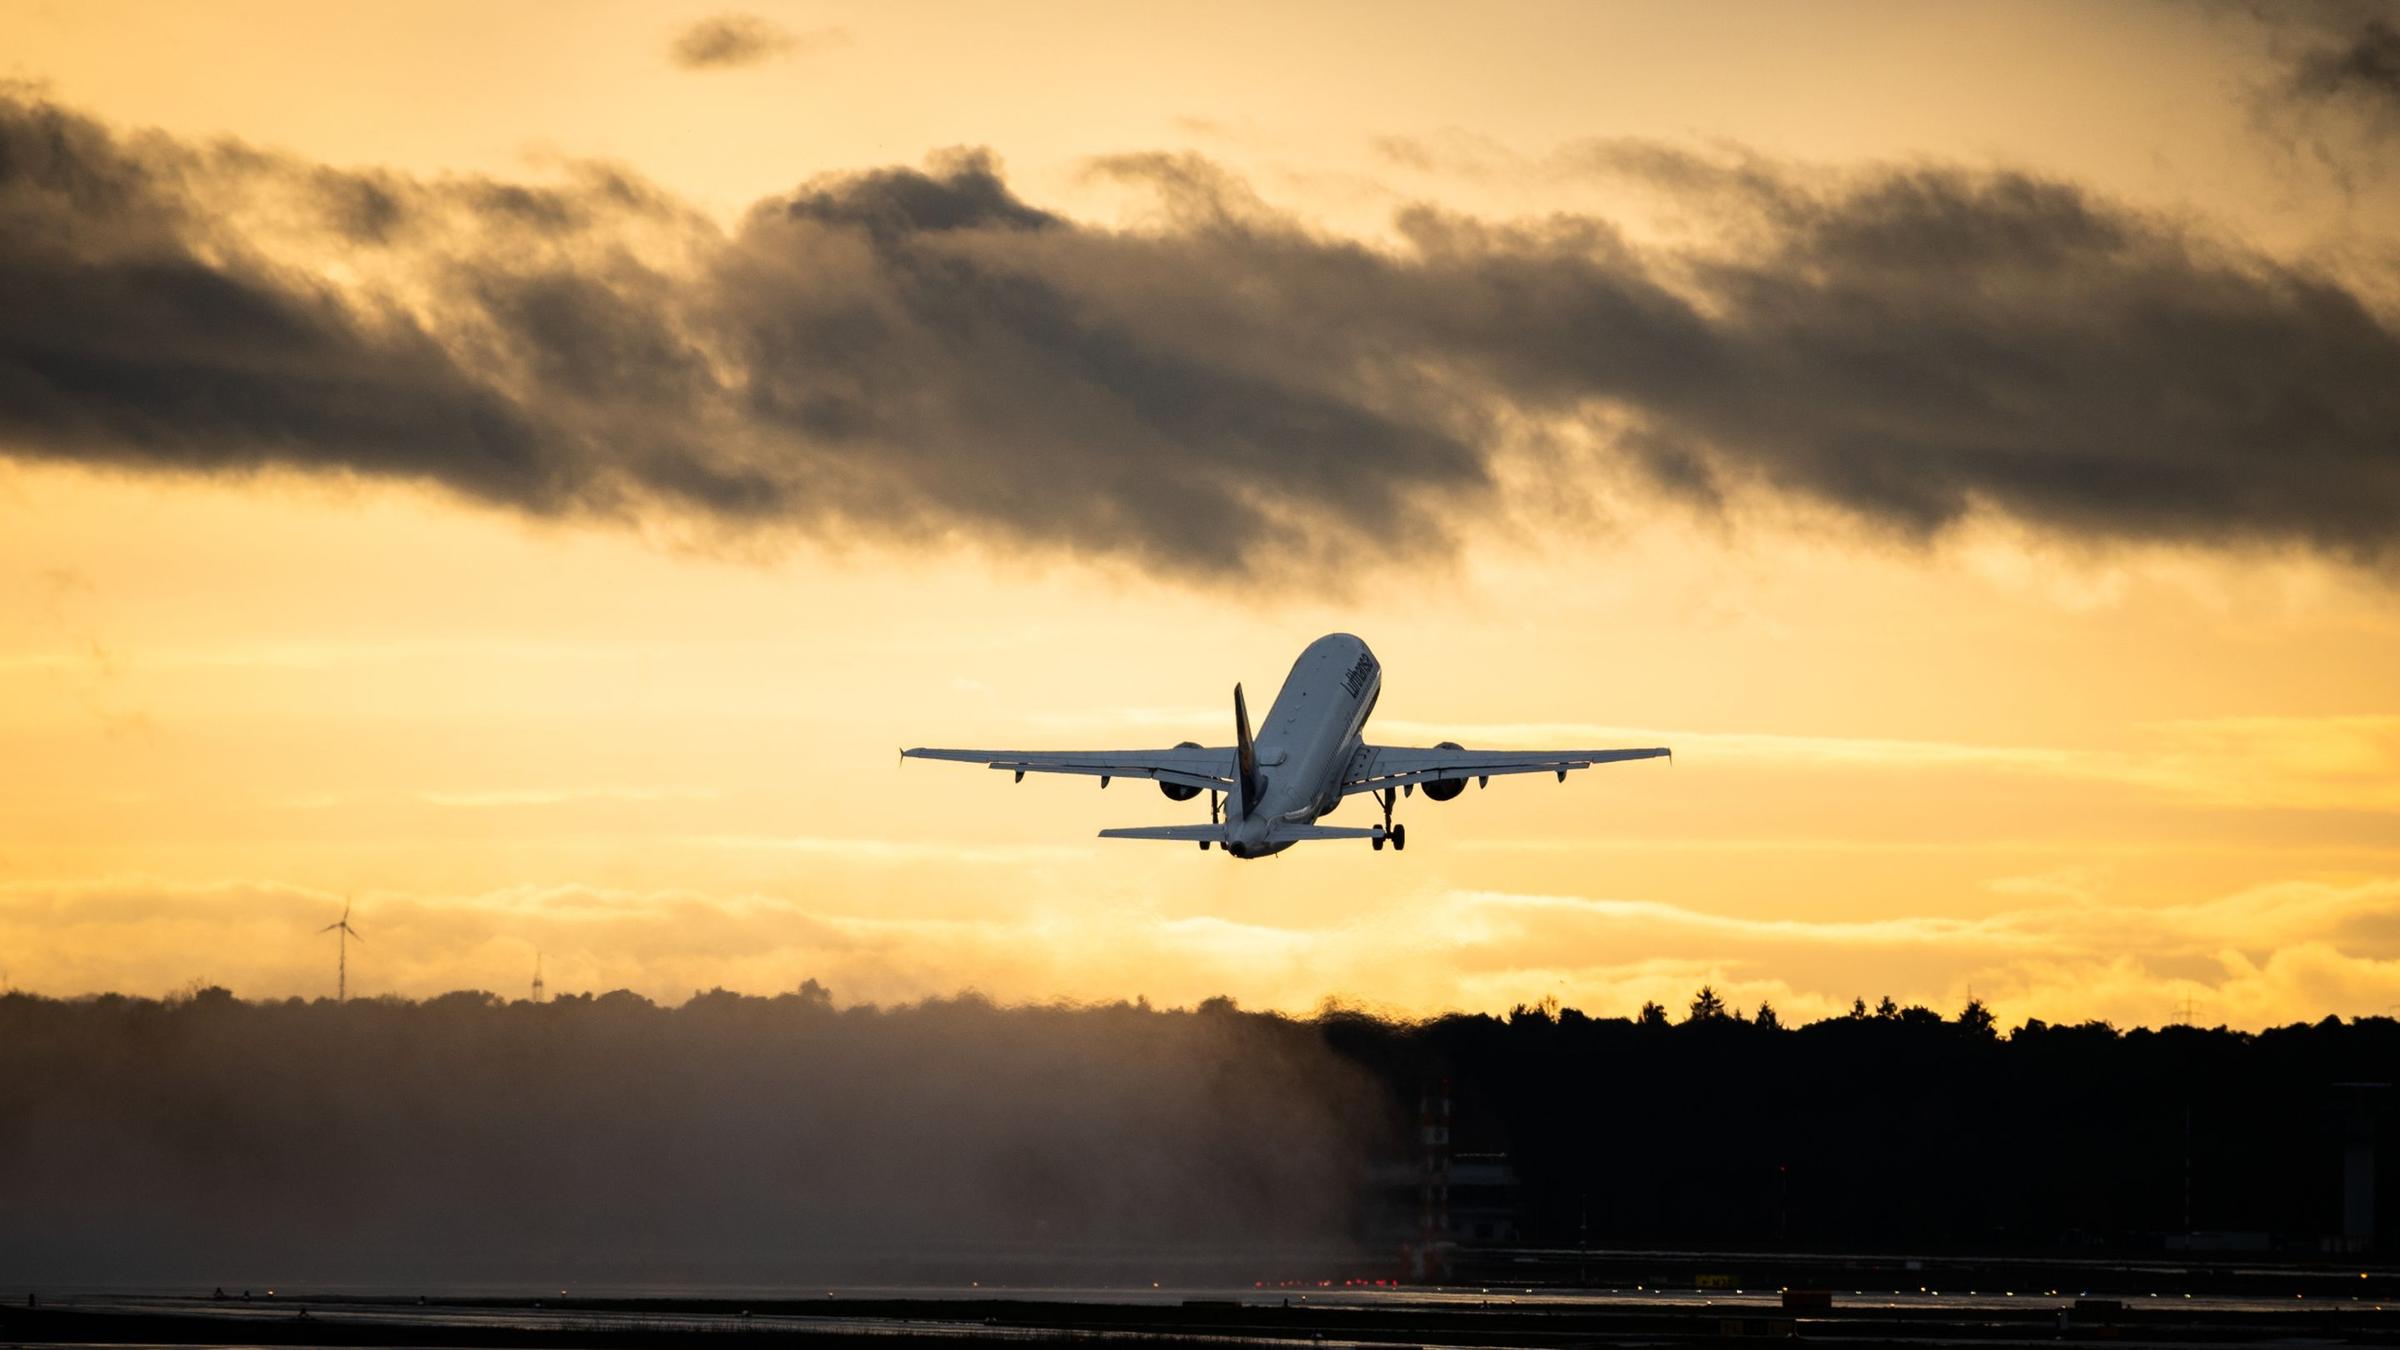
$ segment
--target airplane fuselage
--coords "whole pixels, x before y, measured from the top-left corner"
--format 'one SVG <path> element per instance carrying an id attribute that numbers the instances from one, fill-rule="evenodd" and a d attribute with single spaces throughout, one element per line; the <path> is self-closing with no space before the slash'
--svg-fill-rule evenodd
<path id="1" fill-rule="evenodd" d="M 1236 791 L 1228 813 L 1227 851 L 1240 858 L 1263 857 L 1291 846 L 1291 841 L 1270 841 L 1276 823 L 1309 824 L 1332 812 L 1342 799 L 1345 774 L 1363 745 L 1363 730 L 1380 693 L 1382 667 L 1366 644 L 1355 636 L 1336 632 L 1313 641 L 1298 657 L 1261 725 L 1255 729 L 1260 780 L 1257 809 L 1249 810 Z"/>

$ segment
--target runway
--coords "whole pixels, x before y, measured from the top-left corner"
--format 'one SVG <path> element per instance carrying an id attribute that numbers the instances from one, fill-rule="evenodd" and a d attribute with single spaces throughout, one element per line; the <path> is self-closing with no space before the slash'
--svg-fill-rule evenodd
<path id="1" fill-rule="evenodd" d="M 831 1289 L 807 1298 L 446 1297 L 252 1291 L 252 1298 L 94 1292 L 19 1299 L 0 1309 L 0 1343 L 12 1347 L 295 1347 L 301 1350 L 432 1350 L 647 1350 L 711 1339 L 727 1349 L 799 1341 L 818 1346 L 857 1341 L 886 1348 L 986 1339 L 1021 1344 L 1558 1348 L 1616 1345 L 1689 1346 L 1796 1340 L 1822 1345 L 2389 1345 L 2400 1342 L 2400 1304 L 2354 1299 L 2179 1295 L 2113 1298 L 2009 1292 L 1813 1292 L 1791 1307 L 1783 1290 L 1606 1290 L 1351 1287 L 1159 1289 Z"/>

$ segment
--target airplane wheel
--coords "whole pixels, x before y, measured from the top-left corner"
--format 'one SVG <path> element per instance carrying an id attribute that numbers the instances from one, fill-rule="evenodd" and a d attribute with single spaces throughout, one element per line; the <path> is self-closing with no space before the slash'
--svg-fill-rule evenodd
<path id="1" fill-rule="evenodd" d="M 1395 850 L 1405 850 L 1405 825 L 1395 825 L 1392 830 L 1391 835 L 1392 844 Z"/>
<path id="2" fill-rule="evenodd" d="M 1381 851 L 1385 846 L 1386 841 L 1384 836 L 1378 835 L 1371 838 L 1371 847 L 1376 851 Z"/>
<path id="3" fill-rule="evenodd" d="M 1204 839 L 1197 842 L 1199 847 L 1203 851 L 1207 851 L 1210 846 L 1210 841 Z"/>

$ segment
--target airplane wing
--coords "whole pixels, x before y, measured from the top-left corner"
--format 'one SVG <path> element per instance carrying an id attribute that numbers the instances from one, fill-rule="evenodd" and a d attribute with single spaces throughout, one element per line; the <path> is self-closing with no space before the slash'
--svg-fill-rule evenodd
<path id="1" fill-rule="evenodd" d="M 1020 781 L 1029 772 L 1146 779 L 1194 790 L 1229 791 L 1232 787 L 1236 753 L 1233 747 L 1200 747 L 1195 745 L 1156 749 L 1063 752 L 929 748 L 903 749 L 902 757 L 981 763 L 993 769 L 1012 771 Z"/>
<path id="2" fill-rule="evenodd" d="M 1508 774 L 1555 772 L 1563 782 L 1566 773 L 1604 763 L 1672 756 L 1666 747 L 1537 751 L 1474 750 L 1453 746 L 1422 748 L 1367 745 L 1360 749 L 1345 777 L 1342 793 L 1379 792 L 1409 785 L 1436 782 L 1459 782 Z"/>

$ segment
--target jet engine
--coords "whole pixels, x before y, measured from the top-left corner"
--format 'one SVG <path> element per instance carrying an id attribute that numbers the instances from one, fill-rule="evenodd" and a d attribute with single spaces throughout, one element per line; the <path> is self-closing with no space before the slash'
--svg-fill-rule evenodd
<path id="1" fill-rule="evenodd" d="M 1197 796 L 1200 790 L 1198 787 L 1161 781 L 1159 785 L 1161 791 L 1168 799 L 1176 801 L 1187 801 Z M 1197 742 L 1185 741 L 1177 744 L 1174 749 L 1203 749 Z"/>
<path id="2" fill-rule="evenodd" d="M 1465 778 L 1453 779 L 1438 779 L 1426 781 L 1420 784 L 1425 796 L 1436 802 L 1444 802 L 1455 798 L 1462 793 L 1466 785 Z M 1445 741 L 1437 743 L 1436 749 L 1463 750 L 1462 746 L 1455 742 Z"/>

